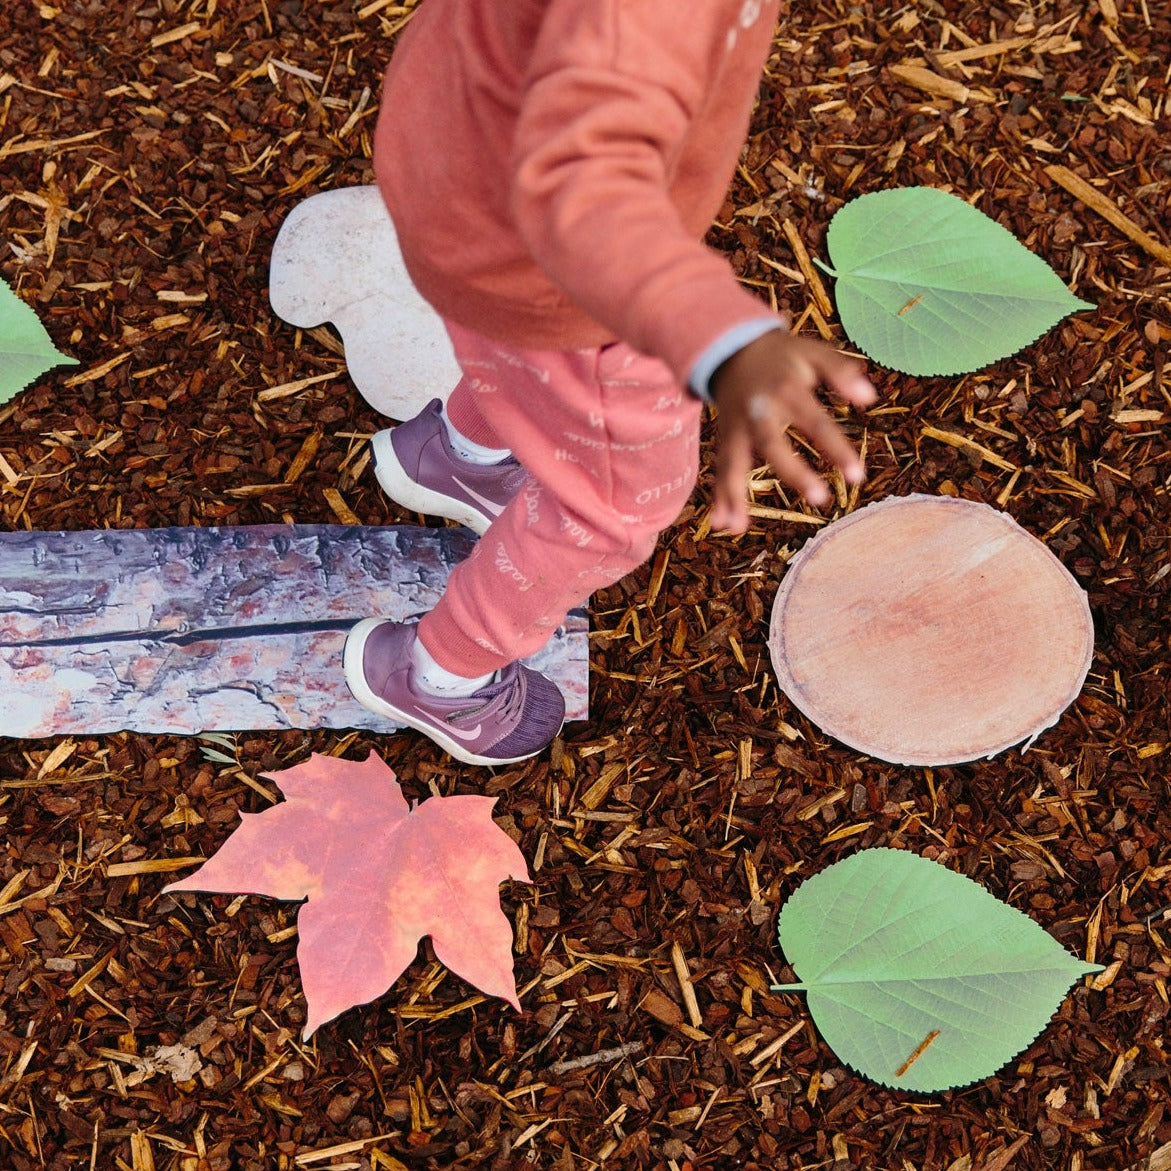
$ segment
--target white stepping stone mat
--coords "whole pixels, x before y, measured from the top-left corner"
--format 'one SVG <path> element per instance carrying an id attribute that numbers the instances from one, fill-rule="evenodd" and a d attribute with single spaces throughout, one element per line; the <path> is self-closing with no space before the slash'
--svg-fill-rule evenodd
<path id="1" fill-rule="evenodd" d="M 371 406 L 393 421 L 412 417 L 435 397 L 445 400 L 461 376 L 442 320 L 414 288 L 404 266 L 393 225 L 376 186 L 329 190 L 306 199 L 287 216 L 274 243 L 270 267 L 270 302 L 277 315 L 298 328 L 312 328 L 331 322 L 342 337 L 348 370 L 357 389 Z"/>

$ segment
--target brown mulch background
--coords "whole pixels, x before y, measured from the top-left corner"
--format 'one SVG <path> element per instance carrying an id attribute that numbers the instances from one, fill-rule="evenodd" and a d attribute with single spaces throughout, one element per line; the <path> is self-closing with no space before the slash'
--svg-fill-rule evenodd
<path id="1" fill-rule="evenodd" d="M 903 8 L 831 0 L 798 6 L 782 25 L 742 169 L 712 238 L 746 279 L 813 330 L 842 337 L 833 317 L 819 321 L 791 236 L 822 256 L 825 224 L 847 197 L 912 183 L 949 186 L 1012 230 L 1098 308 L 1066 321 L 1022 354 L 965 379 L 917 379 L 875 370 L 883 404 L 846 425 L 867 447 L 871 476 L 857 503 L 919 490 L 997 503 L 1048 543 L 1089 592 L 1099 643 L 1082 698 L 1027 754 L 935 771 L 889 767 L 828 741 L 776 692 L 766 658 L 767 619 L 782 561 L 817 529 L 768 514 L 799 506 L 759 472 L 756 527 L 743 538 L 707 537 L 703 494 L 665 536 L 655 562 L 593 600 L 592 716 L 535 761 L 494 774 L 457 766 L 418 735 L 239 734 L 232 764 L 206 757 L 203 741 L 128 735 L 60 742 L 0 741 L 0 811 L 6 837 L 0 882 L 0 1166 L 221 1171 L 231 1168 L 738 1168 L 930 1171 L 1132 1168 L 1171 1143 L 1171 1070 L 1165 1044 L 1171 959 L 1168 669 L 1171 270 L 1045 173 L 1066 166 L 1165 248 L 1171 219 L 1171 12 L 1156 0 L 984 4 L 929 0 Z M 285 214 L 315 190 L 371 182 L 370 140 L 381 72 L 409 8 L 378 0 L 163 0 L 156 4 L 7 0 L 0 24 L 0 271 L 82 365 L 53 372 L 0 410 L 0 525 L 38 529 L 335 521 L 349 509 L 364 523 L 414 522 L 388 506 L 363 468 L 362 443 L 381 423 L 352 388 L 330 331 L 301 335 L 272 315 L 266 297 L 268 252 Z M 535 884 L 501 889 L 515 924 L 523 1015 L 482 997 L 434 963 L 428 948 L 389 994 L 300 1040 L 304 1008 L 294 956 L 296 907 L 267 900 L 159 895 L 167 877 L 144 863 L 216 851 L 244 811 L 267 807 L 253 778 L 325 751 L 360 759 L 373 747 L 396 768 L 408 797 L 486 790 L 535 871 Z M 814 1030 L 802 997 L 768 993 L 786 970 L 774 938 L 776 910 L 801 879 L 863 847 L 893 844 L 945 862 L 1031 915 L 1069 949 L 1110 966 L 1094 987 L 1078 984 L 1043 1034 L 994 1078 L 931 1098 L 883 1090 L 842 1067 Z M 621 1046 L 626 1057 L 573 1063 Z"/>

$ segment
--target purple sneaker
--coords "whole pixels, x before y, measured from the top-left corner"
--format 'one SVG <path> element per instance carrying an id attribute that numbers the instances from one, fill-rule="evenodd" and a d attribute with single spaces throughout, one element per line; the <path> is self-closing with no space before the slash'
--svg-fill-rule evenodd
<path id="1" fill-rule="evenodd" d="M 512 457 L 493 465 L 478 465 L 459 458 L 451 447 L 441 415 L 440 399 L 432 400 L 418 415 L 396 427 L 378 432 L 372 440 L 375 476 L 383 490 L 394 501 L 413 511 L 453 519 L 481 536 L 519 490 L 527 477 L 521 465 Z"/>
<path id="2" fill-rule="evenodd" d="M 558 686 L 543 675 L 515 662 L 499 671 L 495 679 L 467 697 L 435 696 L 413 685 L 412 650 L 417 636 L 415 624 L 373 618 L 361 621 L 351 630 L 344 649 L 345 678 L 355 698 L 371 711 L 424 733 L 456 759 L 468 764 L 494 766 L 514 763 L 537 754 L 552 742 L 564 723 L 565 703 Z"/>

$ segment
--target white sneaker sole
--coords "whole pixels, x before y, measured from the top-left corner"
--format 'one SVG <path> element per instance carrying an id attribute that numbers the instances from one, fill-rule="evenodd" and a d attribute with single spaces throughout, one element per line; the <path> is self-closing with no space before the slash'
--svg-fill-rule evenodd
<path id="1" fill-rule="evenodd" d="M 404 507 L 423 514 L 448 518 L 466 526 L 478 535 L 483 535 L 491 521 L 472 506 L 456 498 L 428 489 L 412 479 L 398 459 L 391 441 L 391 429 L 377 432 L 371 442 L 375 476 L 381 488 L 388 497 Z"/>
<path id="2" fill-rule="evenodd" d="M 345 680 L 355 699 L 367 709 L 396 723 L 408 726 L 420 732 L 436 743 L 454 758 L 466 764 L 491 767 L 508 765 L 532 758 L 537 752 L 511 758 L 486 757 L 474 754 L 456 739 L 446 735 L 433 724 L 396 707 L 374 692 L 366 681 L 363 666 L 365 644 L 372 631 L 386 620 L 377 618 L 361 620 L 351 629 L 344 647 L 343 666 Z"/>

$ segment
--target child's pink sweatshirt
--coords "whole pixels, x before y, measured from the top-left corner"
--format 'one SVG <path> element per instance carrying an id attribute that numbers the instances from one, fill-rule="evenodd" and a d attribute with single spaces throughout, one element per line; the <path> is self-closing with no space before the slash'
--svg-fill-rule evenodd
<path id="1" fill-rule="evenodd" d="M 776 0 L 424 0 L 396 47 L 386 78 L 373 155 L 377 179 L 394 220 L 406 264 L 420 291 L 443 316 L 489 338 L 527 349 L 580 349 L 619 339 L 665 362 L 686 385 L 700 356 L 738 327 L 772 318 L 760 300 L 739 286 L 725 259 L 700 242 L 721 205 L 741 150 L 778 13 Z"/>

